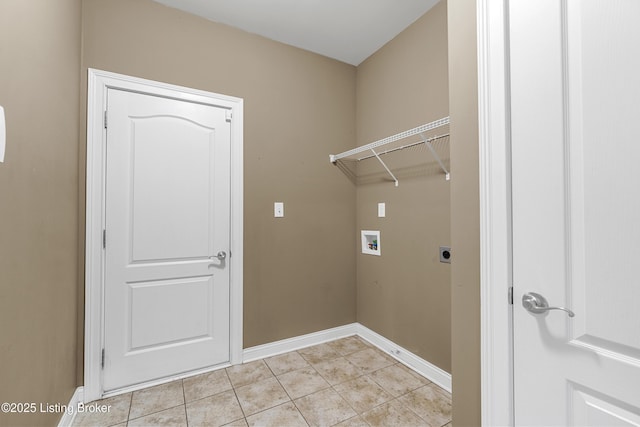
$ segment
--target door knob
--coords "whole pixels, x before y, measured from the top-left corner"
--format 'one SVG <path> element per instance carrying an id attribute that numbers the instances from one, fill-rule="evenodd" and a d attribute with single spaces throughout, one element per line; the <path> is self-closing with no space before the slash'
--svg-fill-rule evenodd
<path id="1" fill-rule="evenodd" d="M 550 307 L 546 299 L 542 295 L 532 292 L 530 292 L 523 295 L 522 300 L 522 304 L 525 309 L 530 312 L 536 314 L 540 314 L 546 312 L 550 310 L 561 310 L 566 312 L 569 317 L 574 317 L 575 313 L 571 310 L 563 307 Z"/>

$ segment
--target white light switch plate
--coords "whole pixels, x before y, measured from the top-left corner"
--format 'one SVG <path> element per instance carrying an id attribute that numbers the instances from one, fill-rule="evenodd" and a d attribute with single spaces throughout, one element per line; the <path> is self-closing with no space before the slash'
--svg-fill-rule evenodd
<path id="1" fill-rule="evenodd" d="M 275 202 L 274 205 L 274 217 L 278 218 L 279 217 L 284 217 L 284 203 L 282 202 Z"/>
<path id="2" fill-rule="evenodd" d="M 381 218 L 386 216 L 386 204 L 384 203 L 378 203 L 378 217 L 380 217 Z"/>

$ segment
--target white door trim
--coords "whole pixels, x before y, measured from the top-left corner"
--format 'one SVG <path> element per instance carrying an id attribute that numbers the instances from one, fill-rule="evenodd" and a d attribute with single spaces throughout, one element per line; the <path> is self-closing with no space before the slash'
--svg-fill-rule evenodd
<path id="1" fill-rule="evenodd" d="M 106 95 L 108 87 L 197 102 L 203 102 L 231 109 L 233 115 L 231 125 L 231 186 L 230 277 L 230 364 L 242 363 L 243 299 L 243 99 L 233 97 L 92 69 L 88 69 L 86 189 L 85 283 L 84 401 L 88 402 L 102 397 L 101 356 L 104 326 L 103 299 L 104 253 L 102 246 L 104 223 L 104 193 L 105 141 L 104 112 L 106 108 Z"/>
<path id="2" fill-rule="evenodd" d="M 508 13 L 508 1 L 477 0 L 478 73 L 480 181 L 481 322 L 481 413 L 482 425 L 489 426 L 497 425 L 504 426 L 514 425 L 513 386 L 512 305 L 508 305 L 508 291 L 512 281 L 511 188 L 509 74 Z"/>

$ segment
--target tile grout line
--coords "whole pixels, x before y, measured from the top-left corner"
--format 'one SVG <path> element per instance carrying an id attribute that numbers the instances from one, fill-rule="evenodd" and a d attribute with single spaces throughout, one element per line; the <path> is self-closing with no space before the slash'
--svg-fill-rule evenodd
<path id="1" fill-rule="evenodd" d="M 326 382 L 327 382 L 331 388 L 331 386 L 328 382 L 316 369 L 311 363 L 305 359 L 303 355 L 296 351 L 297 354 L 307 363 L 309 367 L 315 371 Z M 295 401 L 292 398 L 292 402 L 307 424 L 308 426 L 312 425 L 305 415 L 304 414 L 297 405 Z M 298 397 L 298 399 L 300 399 L 310 395 L 314 393 L 310 393 L 310 394 L 303 396 Z M 301 368 L 304 369 L 306 368 Z"/>
<path id="2" fill-rule="evenodd" d="M 367 424 L 369 423 L 362 417 L 363 414 L 371 412 L 377 408 L 395 401 L 403 408 L 407 409 L 421 420 L 428 424 L 429 422 L 416 413 L 416 412 L 404 404 L 399 399 L 403 396 L 432 383 L 430 381 L 426 384 L 424 384 L 397 397 L 392 394 L 388 391 L 370 375 L 388 367 L 399 365 L 399 361 L 396 361 L 390 365 L 381 367 L 369 372 L 363 371 L 362 375 L 344 382 L 332 385 L 332 389 L 353 409 L 359 419 Z M 362 378 L 362 377 L 366 377 L 392 397 L 392 399 L 373 406 L 373 407 L 364 412 L 360 413 L 358 411 L 335 387 L 338 385 L 342 384 Z M 356 353 L 357 351 L 345 355 L 341 353 L 341 357 L 345 358 L 350 354 Z M 348 419 L 355 418 L 356 417 L 352 417 Z"/>
<path id="3" fill-rule="evenodd" d="M 310 368 L 314 370 L 329 386 L 329 387 L 321 389 L 299 397 L 296 399 L 301 399 L 308 396 L 318 392 L 330 389 L 332 390 L 345 401 L 354 412 L 358 415 L 357 411 L 342 396 L 334 387 L 322 373 L 318 371 L 314 365 L 301 354 L 298 353 L 308 364 Z M 344 355 L 338 351 L 335 351 L 338 357 L 330 358 L 326 360 L 322 360 L 318 363 L 330 362 L 334 361 L 339 358 L 344 358 Z M 303 413 L 297 405 L 294 399 L 292 399 L 292 402 L 307 424 L 311 426 L 310 422 L 306 418 Z M 335 423 L 338 424 L 344 420 Z M 302 368 L 299 370 L 306 369 L 307 368 Z M 289 372 L 295 372 L 294 370 Z"/>
<path id="4" fill-rule="evenodd" d="M 365 375 L 360 369 L 361 368 L 356 367 L 361 374 L 354 378 L 341 382 L 334 384 L 330 383 L 328 379 L 323 376 L 322 373 L 318 372 L 315 367 L 311 365 L 316 372 L 329 384 L 329 388 L 339 396 L 342 400 L 346 402 L 356 415 L 345 420 L 342 420 L 332 425 L 336 425 L 351 418 L 360 417 L 360 415 L 356 409 L 335 387 L 335 386 L 349 382 L 360 378 Z M 338 356 L 333 358 L 322 361 L 319 363 L 329 362 L 333 362 L 336 360 L 341 358 L 345 360 L 350 364 L 353 364 L 345 357 L 358 351 L 345 354 L 338 350 L 334 350 Z"/>
<path id="5" fill-rule="evenodd" d="M 232 382 L 227 370 L 229 368 L 224 368 L 225 378 L 226 376 L 227 380 L 231 386 L 231 391 L 233 391 L 234 395 L 239 406 L 243 416 L 242 418 L 248 426 L 248 423 L 246 415 L 238 397 L 233 382 Z M 239 419 L 229 422 L 231 423 L 239 420 L 241 419 Z M 227 389 L 225 392 L 228 391 Z"/>
<path id="6" fill-rule="evenodd" d="M 184 379 L 182 379 L 180 380 L 182 388 L 183 402 L 185 419 L 187 427 L 189 427 L 189 419 L 186 406 L 187 403 L 186 396 L 184 388 Z"/>
<path id="7" fill-rule="evenodd" d="M 133 400 L 133 393 L 135 392 L 132 392 L 130 396 L 129 407 L 127 414 L 126 424 L 128 425 L 130 418 L 131 411 Z"/>
<path id="8" fill-rule="evenodd" d="M 290 399 L 291 404 L 292 403 L 307 425 L 307 426 L 311 426 L 310 422 L 307 419 L 303 413 L 297 405 L 295 401 L 280 381 L 280 380 L 276 374 L 273 371 L 265 359 L 265 362 L 274 375 L 276 379 Z M 284 372 L 280 375 L 284 375 L 289 373 L 298 371 L 304 369 L 310 368 L 314 370 L 318 375 L 326 381 L 318 371 L 306 360 L 302 354 L 301 354 L 297 350 L 293 351 L 299 356 L 306 362 L 308 366 L 295 370 Z M 307 395 L 301 396 L 296 399 L 299 399 L 314 393 L 310 393 Z"/>
<path id="9" fill-rule="evenodd" d="M 232 385 L 232 389 L 231 389 L 233 392 L 239 407 L 243 415 L 243 419 L 246 421 L 247 416 L 244 410 L 244 409 L 240 403 L 240 400 L 237 394 L 236 389 L 230 381 L 231 385 Z M 248 425 L 248 422 L 247 423 Z"/>
<path id="10" fill-rule="evenodd" d="M 180 406 L 185 406 L 185 404 L 180 404 L 176 405 L 164 408 L 163 409 L 148 413 L 137 417 L 133 419 L 128 419 L 127 421 L 127 425 L 129 421 L 134 421 L 148 416 L 153 415 L 172 409 L 176 408 Z M 185 408 L 185 415 L 186 413 L 186 406 Z"/>
<path id="11" fill-rule="evenodd" d="M 414 414 L 420 419 L 430 425 L 429 421 L 425 419 L 413 409 L 406 404 L 399 400 L 402 397 L 404 397 L 419 390 L 423 388 L 428 387 L 432 388 L 431 385 L 435 386 L 437 390 L 441 388 L 434 383 L 430 382 L 429 383 L 421 386 L 415 389 L 401 395 L 397 397 L 398 403 L 408 410 Z M 451 419 L 450 419 L 441 426 L 445 426 L 451 422 Z"/>
<path id="12" fill-rule="evenodd" d="M 336 386 L 347 383 L 351 381 L 354 381 L 368 374 L 362 369 L 354 365 L 347 357 L 348 355 L 353 354 L 359 351 L 362 351 L 362 349 L 350 352 L 351 353 L 345 353 L 339 350 L 335 349 L 334 350 L 338 356 L 338 357 L 331 358 L 320 362 L 321 363 L 329 362 L 333 362 L 338 359 L 344 359 L 347 363 L 351 364 L 358 369 L 359 375 L 353 378 L 334 384 L 330 383 L 327 378 L 326 378 L 319 372 L 316 369 L 312 364 L 312 366 L 319 374 L 330 386 L 329 388 L 339 396 L 353 411 L 356 415 L 345 420 L 341 420 L 333 425 L 341 424 L 340 423 L 349 419 L 358 417 L 362 421 L 361 415 L 358 411 L 336 388 Z"/>
<path id="13" fill-rule="evenodd" d="M 370 378 L 372 381 L 392 397 L 393 398 L 389 400 L 376 405 L 366 411 L 360 413 L 339 391 L 335 389 L 335 385 L 331 386 L 337 394 L 341 396 L 354 411 L 357 417 L 368 425 L 370 424 L 361 416 L 364 414 L 372 411 L 377 408 L 389 403 L 398 399 L 392 395 L 372 378 L 368 375 L 374 372 L 384 369 L 384 367 L 368 373 L 365 373 L 351 380 L 341 383 L 337 384 L 338 385 L 364 377 Z M 348 419 L 355 418 L 356 417 L 352 417 Z M 388 366 L 393 366 L 392 364 Z M 422 419 L 421 417 L 418 418 Z"/>
<path id="14" fill-rule="evenodd" d="M 285 402 L 264 410 L 260 412 L 262 412 L 285 404 L 291 402 L 301 415 L 307 424 L 309 424 L 304 416 L 299 409 L 295 404 L 294 400 L 282 383 L 269 364 L 266 359 L 263 360 L 265 364 L 272 374 L 289 399 L 289 402 Z M 294 371 L 290 371 L 282 374 L 281 375 L 291 372 L 296 372 Z M 305 369 L 304 367 L 300 369 Z"/>

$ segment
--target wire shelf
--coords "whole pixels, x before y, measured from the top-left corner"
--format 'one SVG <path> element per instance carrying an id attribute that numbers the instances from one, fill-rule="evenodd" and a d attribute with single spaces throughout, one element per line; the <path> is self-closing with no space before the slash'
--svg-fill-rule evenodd
<path id="1" fill-rule="evenodd" d="M 419 126 L 362 146 L 344 152 L 336 155 L 329 155 L 330 162 L 341 167 L 339 168 L 345 171 L 344 162 L 357 162 L 375 157 L 394 181 L 396 186 L 400 183 L 392 171 L 381 157 L 388 154 L 421 145 L 426 146 L 434 158 L 445 175 L 446 180 L 450 180 L 450 173 L 446 166 L 432 144 L 433 143 L 444 138 L 448 141 L 449 134 L 432 135 L 432 131 L 449 125 L 449 116 L 444 118 Z M 399 144 L 401 141 L 414 136 L 419 136 L 420 140 L 411 143 Z M 356 176 L 351 171 L 351 175 Z"/>

